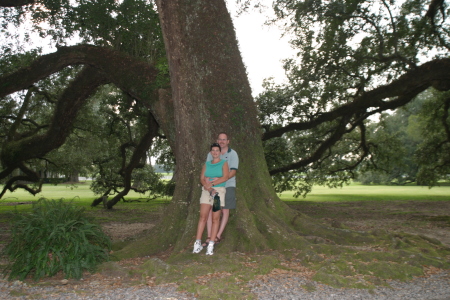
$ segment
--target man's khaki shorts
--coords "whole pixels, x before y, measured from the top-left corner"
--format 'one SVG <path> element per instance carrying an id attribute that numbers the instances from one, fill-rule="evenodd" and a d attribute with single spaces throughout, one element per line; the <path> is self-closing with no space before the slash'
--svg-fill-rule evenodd
<path id="1" fill-rule="evenodd" d="M 211 197 L 210 193 L 202 187 L 202 192 L 200 200 L 200 204 L 208 204 L 213 205 L 213 197 Z M 214 188 L 219 194 L 220 199 L 221 203 L 221 207 L 225 206 L 225 200 L 226 188 L 224 187 L 214 187 Z"/>

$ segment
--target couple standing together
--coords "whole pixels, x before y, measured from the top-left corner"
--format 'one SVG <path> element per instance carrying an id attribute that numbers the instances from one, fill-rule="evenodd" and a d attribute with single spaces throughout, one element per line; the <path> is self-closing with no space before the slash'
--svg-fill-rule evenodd
<path id="1" fill-rule="evenodd" d="M 239 160 L 236 152 L 229 147 L 229 139 L 227 134 L 223 132 L 218 135 L 217 142 L 212 144 L 205 164 L 202 169 L 200 179 L 202 186 L 202 193 L 200 199 L 200 216 L 197 229 L 196 239 L 194 246 L 193 253 L 199 253 L 207 245 L 206 255 L 213 255 L 214 244 L 221 242 L 221 237 L 229 218 L 229 209 L 236 209 L 236 198 L 235 194 L 236 186 L 236 180 L 235 176 L 238 169 Z M 212 211 L 213 197 L 217 192 L 221 202 L 222 209 L 217 211 Z M 205 224 L 208 232 L 208 238 L 204 244 L 200 241 L 205 228 Z"/>

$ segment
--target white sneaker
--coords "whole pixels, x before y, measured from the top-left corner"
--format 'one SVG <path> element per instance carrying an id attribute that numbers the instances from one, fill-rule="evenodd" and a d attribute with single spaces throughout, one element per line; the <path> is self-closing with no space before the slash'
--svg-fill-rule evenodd
<path id="1" fill-rule="evenodd" d="M 209 243 L 207 247 L 206 255 L 213 255 L 214 245 L 214 243 Z"/>
<path id="2" fill-rule="evenodd" d="M 201 242 L 196 241 L 194 244 L 194 246 L 193 253 L 197 253 L 201 252 L 202 248 L 203 250 L 203 245 L 202 247 Z"/>

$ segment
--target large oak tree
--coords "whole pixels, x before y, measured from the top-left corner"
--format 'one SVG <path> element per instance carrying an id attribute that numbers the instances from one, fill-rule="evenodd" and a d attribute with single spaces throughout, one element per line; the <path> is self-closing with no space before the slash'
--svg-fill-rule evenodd
<path id="1" fill-rule="evenodd" d="M 19 167 L 29 179 L 35 179 L 33 171 L 26 167 L 26 160 L 43 157 L 50 151 L 62 145 L 71 131 L 71 125 L 87 98 L 100 86 L 107 83 L 114 84 L 143 106 L 147 108 L 168 140 L 176 160 L 176 189 L 169 207 L 165 212 L 162 220 L 146 238 L 121 251 L 122 255 L 147 255 L 171 248 L 177 253 L 191 250 L 198 218 L 199 174 L 210 144 L 218 133 L 224 131 L 230 134 L 232 147 L 239 153 L 240 161 L 237 192 L 238 206 L 227 227 L 226 241 L 217 251 L 254 251 L 300 247 L 308 250 L 313 243 L 354 244 L 367 244 L 376 240 L 375 233 L 358 233 L 347 230 L 325 227 L 314 222 L 306 216 L 291 209 L 278 198 L 272 185 L 271 175 L 298 169 L 316 163 L 327 163 L 333 148 L 348 134 L 358 132 L 357 147 L 348 151 L 356 158 L 348 168 L 353 168 L 371 152 L 366 142 L 364 120 L 375 113 L 399 107 L 409 102 L 419 93 L 431 87 L 443 91 L 450 89 L 450 58 L 438 58 L 419 64 L 407 62 L 383 84 L 359 87 L 354 85 L 358 78 L 364 83 L 364 74 L 347 74 L 355 80 L 348 88 L 352 90 L 352 96 L 344 99 L 337 95 L 334 102 L 302 103 L 311 110 L 300 118 L 262 129 L 258 119 L 258 112 L 249 86 L 230 15 L 223 0 L 161 0 L 156 1 L 170 73 L 170 89 L 163 89 L 156 83 L 160 71 L 155 64 L 106 45 L 96 46 L 86 44 L 58 48 L 56 52 L 38 57 L 26 67 L 12 71 L 0 78 L 0 98 L 25 88 L 70 65 L 82 65 L 86 66 L 60 96 L 49 127 L 28 136 L 7 135 L 2 146 L 1 159 L 3 169 L 0 175 L 2 179 Z M 305 156 L 285 164 L 268 169 L 262 142 L 294 132 L 299 135 L 313 130 L 319 135 L 314 140 L 308 135 Z M 393 236 L 385 236 L 379 238 L 390 242 Z M 381 61 L 388 58 L 377 55 Z M 316 85 L 317 91 L 325 86 Z M 394 59 L 391 64 L 400 63 Z M 340 70 L 345 74 L 345 66 Z"/>

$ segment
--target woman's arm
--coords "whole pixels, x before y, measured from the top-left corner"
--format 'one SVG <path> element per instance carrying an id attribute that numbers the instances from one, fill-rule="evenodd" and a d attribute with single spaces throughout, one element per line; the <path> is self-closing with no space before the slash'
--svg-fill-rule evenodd
<path id="1" fill-rule="evenodd" d="M 203 165 L 200 177 L 200 181 L 205 190 L 209 190 L 208 191 L 212 189 L 212 185 L 213 183 L 211 182 L 205 177 L 206 165 Z"/>

